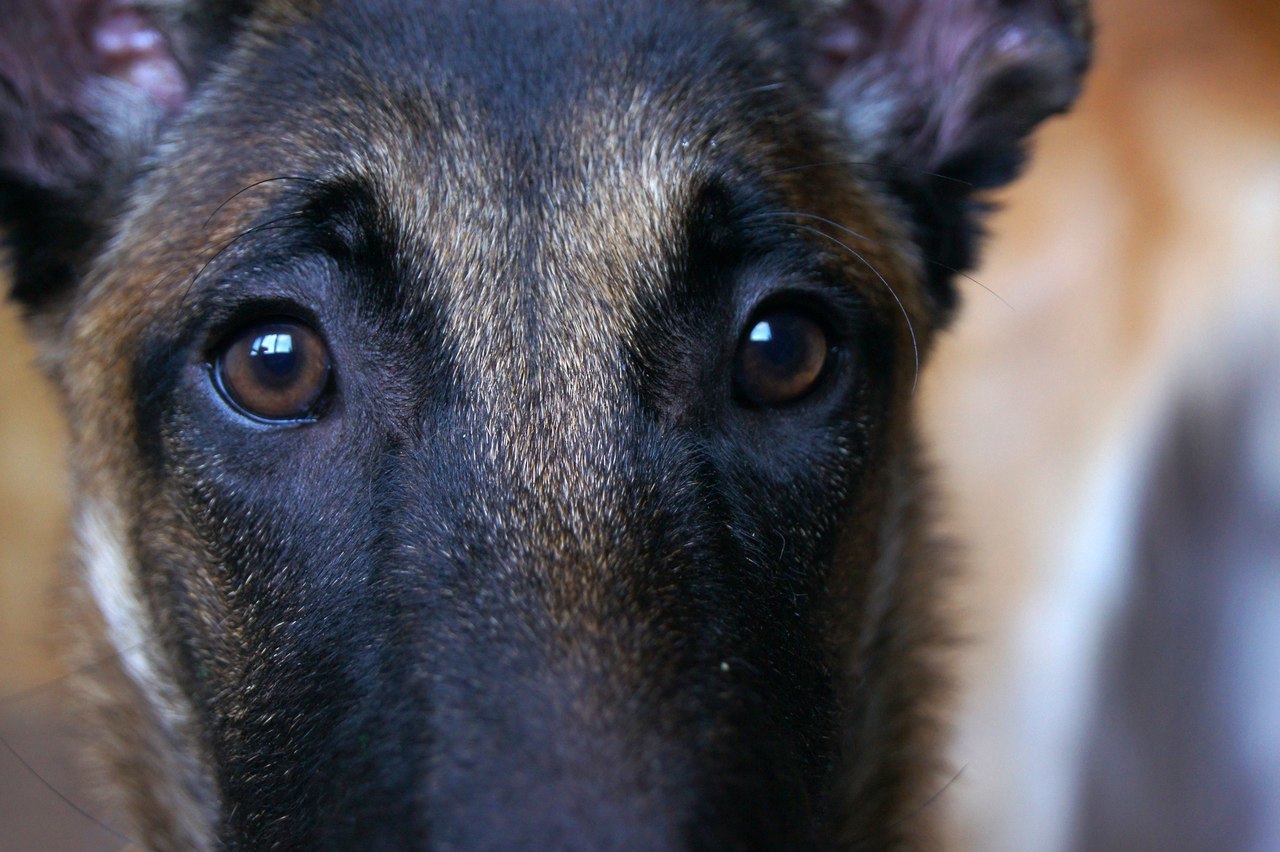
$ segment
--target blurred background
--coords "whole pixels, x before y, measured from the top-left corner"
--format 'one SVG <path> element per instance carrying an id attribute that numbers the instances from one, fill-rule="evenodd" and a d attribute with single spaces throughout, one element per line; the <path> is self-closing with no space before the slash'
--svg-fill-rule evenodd
<path id="1" fill-rule="evenodd" d="M 926 433 L 933 447 L 948 530 L 959 543 L 965 570 L 951 597 L 964 642 L 956 651 L 958 723 L 952 751 L 957 777 L 929 807 L 946 809 L 949 850 L 1280 850 L 1280 436 L 1280 5 L 1274 0 L 1095 0 L 1099 40 L 1096 66 L 1078 110 L 1043 129 L 1028 176 L 1001 197 L 984 264 L 962 287 L 967 300 L 961 318 L 935 354 L 921 394 Z M 54 646 L 58 617 L 49 592 L 60 569 L 67 528 L 62 426 L 10 306 L 0 307 L 0 749 L 0 849 L 117 849 L 123 844 L 72 807 L 87 804 L 68 767 L 60 709 L 66 698 Z M 23 767 L 24 761 L 46 777 L 48 787 Z"/>
<path id="2" fill-rule="evenodd" d="M 934 449 L 952 531 L 961 543 L 966 571 L 954 598 L 962 634 L 959 725 L 951 759 L 963 772 L 942 798 L 955 830 L 947 848 L 982 850 L 1280 850 L 1280 486 L 1280 5 L 1273 0 L 1094 0 L 1098 26 L 1097 62 L 1077 111 L 1044 127 L 1029 174 L 1003 197 L 984 265 L 974 276 L 1011 306 L 970 285 L 960 323 L 934 355 L 924 392 L 926 432 Z"/>

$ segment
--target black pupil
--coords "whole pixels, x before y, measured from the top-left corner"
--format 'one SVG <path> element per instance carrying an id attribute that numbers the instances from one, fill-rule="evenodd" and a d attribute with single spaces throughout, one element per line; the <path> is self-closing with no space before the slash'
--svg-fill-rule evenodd
<path id="1" fill-rule="evenodd" d="M 793 315 L 780 315 L 757 323 L 748 335 L 748 343 L 755 351 L 755 356 L 760 359 L 760 364 L 776 377 L 784 377 L 803 370 L 814 355 L 807 321 Z"/>
<path id="2" fill-rule="evenodd" d="M 295 340 L 295 335 L 287 329 L 274 329 L 260 335 L 254 339 L 249 351 L 249 358 L 255 378 L 266 386 L 278 388 L 288 387 L 300 374 L 303 366 L 304 354 Z"/>

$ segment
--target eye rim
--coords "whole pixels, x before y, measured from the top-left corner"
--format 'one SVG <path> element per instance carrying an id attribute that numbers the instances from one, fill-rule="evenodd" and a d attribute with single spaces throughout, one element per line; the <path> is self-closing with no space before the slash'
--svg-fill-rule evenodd
<path id="1" fill-rule="evenodd" d="M 740 407 L 753 412 L 776 412 L 800 408 L 814 401 L 824 390 L 829 389 L 844 352 L 843 336 L 838 332 L 832 322 L 822 318 L 823 313 L 832 317 L 834 308 L 794 294 L 790 294 L 765 300 L 753 308 L 742 325 L 731 352 L 730 379 L 732 400 Z M 770 317 L 777 315 L 790 315 L 811 323 L 821 334 L 826 345 L 823 351 L 823 362 L 809 384 L 797 395 L 779 402 L 770 402 L 759 398 L 744 387 L 740 358 L 743 347 L 756 327 Z"/>
<path id="2" fill-rule="evenodd" d="M 258 425 L 290 427 L 315 423 L 327 414 L 332 402 L 335 372 L 331 347 L 315 323 L 296 315 L 282 314 L 256 315 L 236 323 L 229 331 L 218 338 L 219 342 L 212 348 L 205 365 L 211 382 L 223 403 L 238 415 Z M 276 417 L 267 416 L 251 408 L 234 389 L 226 374 L 225 358 L 232 348 L 251 334 L 261 337 L 270 326 L 289 326 L 302 329 L 318 342 L 324 354 L 323 381 L 305 409 L 295 415 Z"/>

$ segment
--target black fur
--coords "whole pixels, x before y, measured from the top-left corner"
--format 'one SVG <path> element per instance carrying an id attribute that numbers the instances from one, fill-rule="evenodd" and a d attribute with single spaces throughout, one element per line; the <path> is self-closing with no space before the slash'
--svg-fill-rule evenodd
<path id="1" fill-rule="evenodd" d="M 787 3 L 662 0 L 658 3 L 350 0 L 295 6 L 265 1 L 147 14 L 166 35 L 189 87 L 187 104 L 148 113 L 138 157 L 123 156 L 101 101 L 72 113 L 87 130 L 34 168 L 31 151 L 60 134 L 27 107 L 35 78 L 0 37 L 0 116 L 22 115 L 22 130 L 0 129 L 0 211 L 14 249 L 15 293 L 34 313 L 68 319 L 61 355 L 69 398 L 82 394 L 79 371 L 124 372 L 127 399 L 90 404 L 83 442 L 127 440 L 127 448 L 80 447 L 82 466 L 105 469 L 127 457 L 128 548 L 161 645 L 195 721 L 183 756 L 206 755 L 217 798 L 216 844 L 228 848 L 801 848 L 902 844 L 910 781 L 932 768 L 917 730 L 932 683 L 910 648 L 916 628 L 876 620 L 921 592 L 878 600 L 924 556 L 900 553 L 919 499 L 902 481 L 914 368 L 955 301 L 951 272 L 971 264 L 977 189 L 1010 178 L 1026 131 L 1056 105 L 1030 95 L 1011 111 L 985 94 L 1020 78 L 974 72 L 971 119 L 945 139 L 909 109 L 860 157 L 868 128 L 839 120 L 842 86 L 810 73 L 818 25 Z M 306 422 L 263 423 L 228 405 L 210 375 L 226 343 L 254 323 L 282 317 L 311 325 L 332 353 L 332 385 Z M 832 348 L 809 395 L 778 410 L 745 404 L 733 386 L 735 353 L 752 318 L 780 305 L 813 318 Z M 106 72 L 85 60 L 45 90 L 75 106 Z M 98 6 L 54 3 L 30 21 L 93 21 Z M 138 306 L 100 334 L 83 328 L 114 296 Z M 902 704 L 913 708 L 870 732 L 845 730 L 848 719 L 876 719 Z M 606 229 L 591 219 L 593 201 L 621 188 Z M 823 72 L 843 80 L 869 68 L 851 54 Z M 865 625 L 874 658 L 849 661 Z M 116 365 L 111 334 L 129 341 Z M 997 7 L 973 0 L 980 22 Z"/>

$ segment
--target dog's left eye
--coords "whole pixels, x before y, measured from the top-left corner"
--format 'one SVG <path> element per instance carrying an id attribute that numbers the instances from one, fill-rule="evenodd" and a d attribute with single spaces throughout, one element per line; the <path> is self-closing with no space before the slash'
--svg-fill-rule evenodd
<path id="1" fill-rule="evenodd" d="M 313 418 L 318 403 L 329 385 L 330 361 L 328 347 L 315 331 L 297 320 L 279 319 L 256 324 L 242 330 L 219 351 L 213 362 L 215 380 L 223 394 L 234 406 L 250 416 L 269 421 L 298 421 Z"/>
<path id="2" fill-rule="evenodd" d="M 766 312 L 756 317 L 749 325 L 735 356 L 734 380 L 736 393 L 740 399 L 752 405 L 767 408 L 778 408 L 800 400 L 806 396 L 818 385 L 832 354 L 831 342 L 822 325 L 805 312 L 783 309 Z"/>

